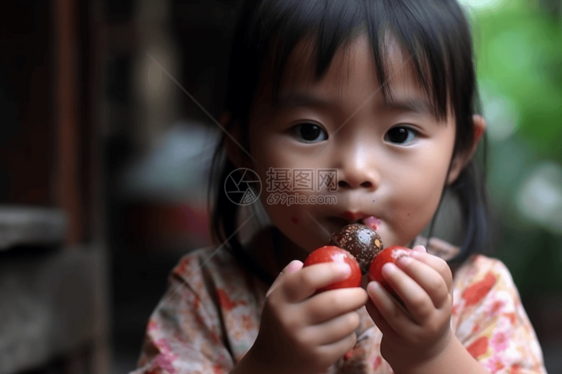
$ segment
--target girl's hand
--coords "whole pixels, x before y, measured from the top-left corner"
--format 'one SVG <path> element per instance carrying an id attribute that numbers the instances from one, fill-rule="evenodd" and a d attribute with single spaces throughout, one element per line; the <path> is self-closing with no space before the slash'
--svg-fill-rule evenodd
<path id="1" fill-rule="evenodd" d="M 255 343 L 248 353 L 257 366 L 269 373 L 320 373 L 327 369 L 353 347 L 356 342 L 355 330 L 359 325 L 360 319 L 356 310 L 365 304 L 368 298 L 366 292 L 361 287 L 332 290 L 315 294 L 317 289 L 347 277 L 350 271 L 349 266 L 345 264 L 329 263 L 322 263 L 303 268 L 301 261 L 292 261 L 277 278 L 266 295 L 266 300 L 262 314 L 260 330 Z"/>
<path id="2" fill-rule="evenodd" d="M 395 372 L 407 372 L 436 358 L 449 346 L 453 336 L 450 326 L 450 321 L 452 310 L 452 273 L 447 263 L 438 257 L 428 254 L 423 246 L 416 246 L 409 257 L 402 257 L 397 263 L 398 267 L 391 264 L 383 265 L 383 275 L 403 302 L 407 312 L 399 305 L 387 291 L 376 282 L 370 282 L 367 289 L 370 299 L 366 309 L 383 334 L 381 345 L 381 354 L 393 368 Z"/>

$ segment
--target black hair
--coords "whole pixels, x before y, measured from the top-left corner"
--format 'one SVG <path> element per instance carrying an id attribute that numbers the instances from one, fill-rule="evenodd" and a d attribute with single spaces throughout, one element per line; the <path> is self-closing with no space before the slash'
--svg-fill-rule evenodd
<path id="1" fill-rule="evenodd" d="M 349 44 L 359 32 L 367 35 L 371 43 L 378 81 L 386 82 L 385 40 L 389 33 L 411 57 L 420 87 L 424 89 L 438 119 L 447 118 L 449 105 L 453 110 L 456 126 L 454 155 L 468 151 L 473 142 L 474 130 L 473 115 L 479 107 L 470 27 L 462 9 L 455 0 L 254 0 L 245 2 L 232 43 L 223 111 L 231 113 L 227 132 L 236 121 L 242 140 L 247 139 L 248 120 L 257 89 L 264 74 L 269 74 L 273 82 L 273 100 L 277 97 L 290 54 L 302 40 L 313 38 L 315 78 L 319 81 L 327 71 L 338 48 Z M 452 186 L 461 204 L 465 230 L 461 251 L 451 262 L 462 261 L 485 244 L 489 214 L 484 179 L 473 159 Z M 227 247 L 240 258 L 244 258 L 244 251 L 236 236 L 238 207 L 229 200 L 220 186 L 235 167 L 225 155 L 224 146 L 227 137 L 225 134 L 214 155 L 209 190 L 209 202 L 212 207 L 211 226 L 213 238 L 220 243 L 228 242 Z M 390 94 L 388 86 L 383 84 L 381 92 L 386 100 Z"/>

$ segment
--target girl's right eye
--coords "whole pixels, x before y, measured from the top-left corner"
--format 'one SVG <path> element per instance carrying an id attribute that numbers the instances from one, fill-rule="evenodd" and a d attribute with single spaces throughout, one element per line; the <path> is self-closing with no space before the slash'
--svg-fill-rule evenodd
<path id="1" fill-rule="evenodd" d="M 315 142 L 319 142 L 323 141 L 327 139 L 327 134 L 324 129 L 320 126 L 312 123 L 302 123 L 304 124 L 299 124 L 293 127 L 293 131 L 298 138 L 300 140 L 304 142 L 310 143 Z"/>

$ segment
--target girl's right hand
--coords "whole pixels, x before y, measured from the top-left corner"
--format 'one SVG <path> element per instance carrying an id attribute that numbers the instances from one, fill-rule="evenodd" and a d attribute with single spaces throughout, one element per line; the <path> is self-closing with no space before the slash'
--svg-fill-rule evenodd
<path id="1" fill-rule="evenodd" d="M 356 310 L 365 305 L 368 298 L 366 291 L 360 287 L 331 290 L 316 294 L 316 290 L 333 282 L 344 279 L 349 275 L 350 269 L 347 264 L 323 263 L 302 268 L 302 262 L 294 260 L 290 263 L 277 278 L 267 293 L 261 320 L 260 330 L 255 343 L 248 353 L 254 362 L 269 373 L 319 373 L 326 370 L 354 346 L 356 342 L 355 330 L 359 326 L 360 318 Z"/>

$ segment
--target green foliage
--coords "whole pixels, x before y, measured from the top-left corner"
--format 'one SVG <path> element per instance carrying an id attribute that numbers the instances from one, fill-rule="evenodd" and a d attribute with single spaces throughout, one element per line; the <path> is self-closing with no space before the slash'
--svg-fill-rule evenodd
<path id="1" fill-rule="evenodd" d="M 562 148 L 560 144 L 562 137 L 562 29 L 560 20 L 532 5 L 529 1 L 514 1 L 513 5 L 492 13 L 480 13 L 474 20 L 473 27 L 478 75 L 480 82 L 488 82 L 488 86 L 484 83 L 482 88 L 510 98 L 514 104 L 520 116 L 517 135 L 523 138 L 543 157 L 562 160 Z"/>
<path id="2" fill-rule="evenodd" d="M 562 20 L 560 14 L 550 14 L 529 1 L 509 0 L 503 8 L 493 11 L 481 11 L 474 13 L 472 21 L 479 84 L 482 95 L 485 116 L 487 101 L 497 97 L 509 104 L 515 113 L 515 132 L 504 139 L 492 140 L 489 165 L 489 188 L 499 224 L 500 242 L 496 256 L 503 260 L 510 269 L 522 295 L 540 292 L 562 292 L 562 247 L 559 233 L 555 233 L 524 217 L 517 205 L 517 194 L 518 188 L 539 163 L 548 160 L 562 165 L 562 56 Z M 491 116 L 499 122 L 509 114 L 500 111 L 498 116 Z M 489 128 L 497 124 L 489 123 Z"/>

